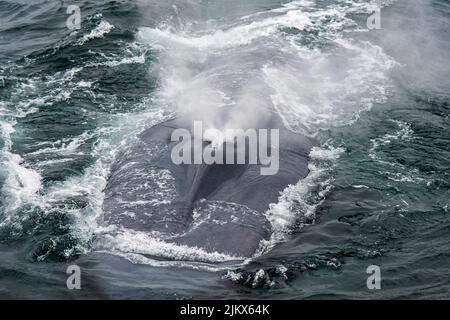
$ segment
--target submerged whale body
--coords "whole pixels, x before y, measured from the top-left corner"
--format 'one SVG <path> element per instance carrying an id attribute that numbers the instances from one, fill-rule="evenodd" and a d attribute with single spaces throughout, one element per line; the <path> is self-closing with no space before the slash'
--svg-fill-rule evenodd
<path id="1" fill-rule="evenodd" d="M 182 125 L 176 120 L 171 120 L 148 129 L 139 135 L 137 142 L 122 153 L 113 166 L 105 192 L 104 211 L 103 222 L 107 225 L 113 224 L 130 230 L 150 232 L 163 241 L 173 244 L 199 248 L 211 253 L 216 252 L 238 257 L 251 257 L 258 248 L 261 241 L 271 236 L 271 226 L 265 214 L 271 203 L 276 203 L 281 191 L 289 185 L 295 183 L 308 175 L 308 156 L 312 143 L 309 139 L 287 130 L 278 123 L 270 123 L 270 127 L 279 129 L 280 138 L 279 149 L 279 170 L 277 174 L 265 176 L 260 174 L 260 165 L 240 164 L 196 164 L 187 164 L 175 165 L 171 160 L 171 151 L 176 143 L 171 141 L 171 133 Z"/>

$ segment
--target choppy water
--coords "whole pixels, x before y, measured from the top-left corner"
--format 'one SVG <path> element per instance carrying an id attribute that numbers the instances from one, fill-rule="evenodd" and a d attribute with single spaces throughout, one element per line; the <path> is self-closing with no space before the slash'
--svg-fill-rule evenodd
<path id="1" fill-rule="evenodd" d="M 82 13 L 81 30 L 71 31 L 66 28 L 66 7 L 73 2 L 0 0 L 0 297 L 7 298 L 304 298 L 449 298 L 450 272 L 450 191 L 450 128 L 449 119 L 450 85 L 449 49 L 450 3 L 444 0 L 384 1 L 381 11 L 382 30 L 367 30 L 366 19 L 374 6 L 366 1 L 195 0 L 77 1 Z M 109 169 L 118 151 L 123 150 L 145 128 L 169 118 L 177 111 L 200 112 L 204 106 L 233 103 L 214 88 L 216 81 L 238 82 L 247 89 L 244 101 L 253 103 L 265 94 L 289 129 L 314 137 L 320 145 L 311 151 L 310 176 L 283 191 L 267 213 L 274 231 L 267 251 L 243 265 L 228 265 L 225 257 L 211 254 L 198 263 L 188 262 L 203 253 L 193 248 L 174 248 L 159 241 L 150 233 L 137 234 L 98 226 Z M 66 287 L 66 267 L 74 263 L 82 267 L 82 291 L 69 291 Z M 382 290 L 368 291 L 366 267 L 375 264 L 382 268 Z M 270 87 L 271 93 L 263 92 L 260 83 Z"/>

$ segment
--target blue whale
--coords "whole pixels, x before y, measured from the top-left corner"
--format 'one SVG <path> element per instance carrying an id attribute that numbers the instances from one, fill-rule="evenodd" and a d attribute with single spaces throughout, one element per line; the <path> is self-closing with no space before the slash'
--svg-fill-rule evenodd
<path id="1" fill-rule="evenodd" d="M 262 241 L 269 239 L 271 234 L 271 226 L 265 214 L 271 203 L 276 203 L 281 192 L 288 186 L 296 183 L 308 175 L 308 155 L 314 142 L 308 138 L 285 129 L 280 119 L 274 116 L 263 124 L 262 128 L 279 128 L 279 169 L 277 174 L 264 176 L 260 174 L 260 164 L 185 164 L 175 165 L 171 160 L 171 151 L 177 142 L 171 141 L 171 133 L 178 128 L 184 128 L 183 121 L 175 119 L 153 126 L 140 134 L 135 144 L 130 146 L 120 154 L 112 168 L 105 192 L 103 223 L 137 231 L 151 232 L 164 241 L 169 243 L 199 248 L 209 252 L 216 252 L 244 258 L 252 257 Z"/>

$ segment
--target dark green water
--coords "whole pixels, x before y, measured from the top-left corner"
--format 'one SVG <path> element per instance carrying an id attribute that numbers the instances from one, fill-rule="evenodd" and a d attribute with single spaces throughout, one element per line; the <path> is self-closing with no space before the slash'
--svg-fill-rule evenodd
<path id="1" fill-rule="evenodd" d="M 324 298 L 449 298 L 450 272 L 450 126 L 449 122 L 450 84 L 449 52 L 450 4 L 446 0 L 390 1 L 381 10 L 382 30 L 365 30 L 369 8 L 364 1 L 218 1 L 78 1 L 82 14 L 81 29 L 73 33 L 65 27 L 69 2 L 0 0 L 0 298 L 262 298 L 285 299 Z M 190 263 L 154 240 L 150 234 L 131 234 L 98 226 L 105 186 L 114 156 L 145 128 L 169 118 L 179 107 L 200 101 L 215 105 L 216 96 L 204 95 L 218 70 L 212 67 L 217 60 L 231 66 L 251 66 L 271 88 L 271 93 L 249 85 L 248 97 L 267 96 L 290 129 L 313 136 L 320 146 L 311 153 L 310 176 L 284 192 L 268 213 L 274 232 L 272 249 L 242 266 Z M 66 288 L 66 267 L 74 263 L 82 267 L 82 291 L 71 291 Z M 368 291 L 366 268 L 371 265 L 381 266 L 381 290 Z M 230 74 L 220 78 L 232 82 L 235 76 L 252 78 L 254 73 L 236 72 L 230 66 Z"/>

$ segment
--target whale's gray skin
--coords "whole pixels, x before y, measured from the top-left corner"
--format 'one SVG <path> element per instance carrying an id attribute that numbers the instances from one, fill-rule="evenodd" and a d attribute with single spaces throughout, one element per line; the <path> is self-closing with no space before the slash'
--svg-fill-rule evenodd
<path id="1" fill-rule="evenodd" d="M 138 136 L 138 142 L 120 155 L 114 165 L 105 191 L 104 212 L 104 223 L 117 225 L 133 230 L 154 232 L 167 242 L 201 248 L 208 252 L 217 252 L 239 257 L 251 257 L 258 248 L 261 240 L 270 238 L 271 226 L 264 214 L 271 203 L 276 203 L 281 191 L 290 184 L 294 184 L 308 175 L 308 156 L 312 143 L 309 139 L 284 129 L 280 123 L 268 123 L 266 128 L 280 128 L 280 161 L 278 174 L 270 176 L 260 175 L 260 165 L 186 165 L 175 165 L 171 160 L 171 150 L 177 142 L 171 142 L 172 131 L 180 126 L 176 119 L 149 128 Z"/>

